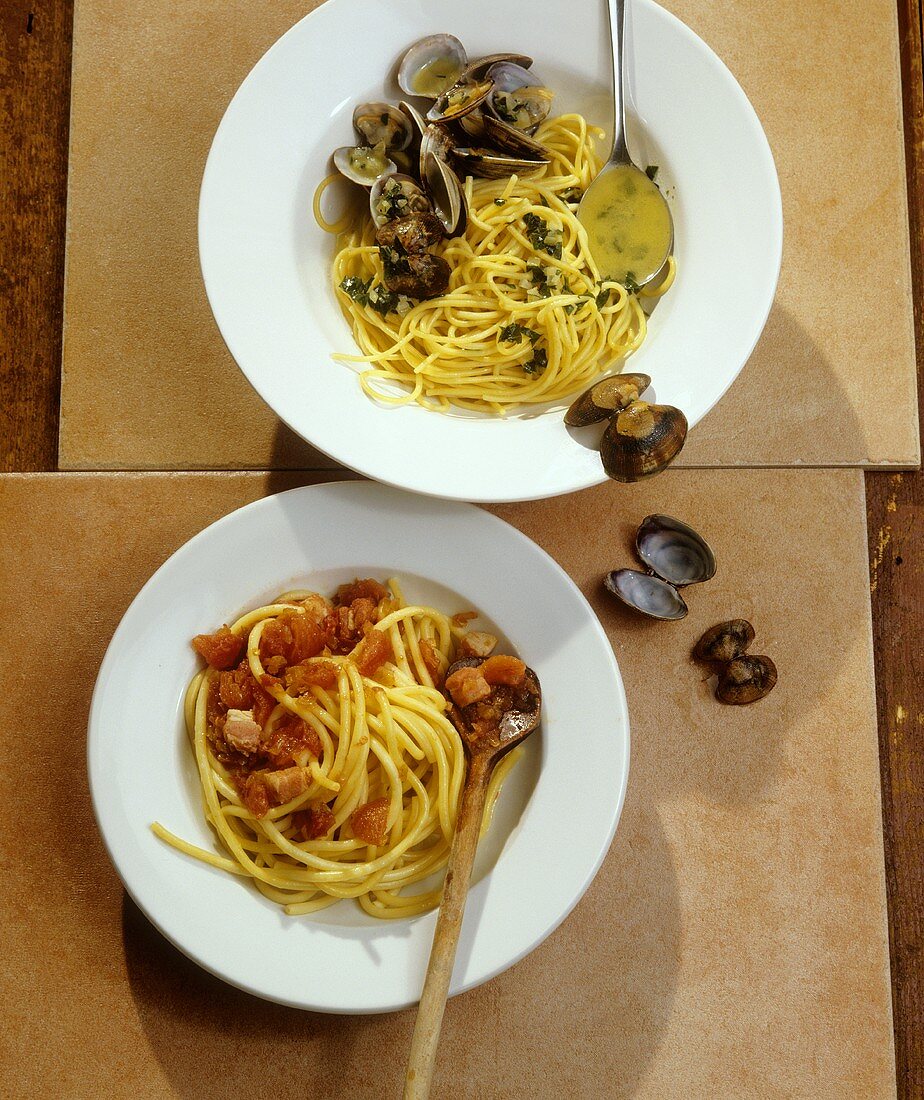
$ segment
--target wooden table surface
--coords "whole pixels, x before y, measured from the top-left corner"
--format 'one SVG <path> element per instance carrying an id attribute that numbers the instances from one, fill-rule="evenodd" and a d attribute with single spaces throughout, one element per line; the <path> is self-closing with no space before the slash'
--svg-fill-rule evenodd
<path id="1" fill-rule="evenodd" d="M 0 471 L 39 471 L 56 469 L 66 200 L 72 0 L 8 0 L 0 6 L 0 265 Z M 924 473 L 867 472 L 866 480 L 871 586 L 879 723 L 898 1087 L 900 1100 L 924 1098 L 924 841 L 924 535 Z M 924 85 L 922 81 L 922 12 L 919 0 L 898 0 L 920 398 L 924 388 Z"/>

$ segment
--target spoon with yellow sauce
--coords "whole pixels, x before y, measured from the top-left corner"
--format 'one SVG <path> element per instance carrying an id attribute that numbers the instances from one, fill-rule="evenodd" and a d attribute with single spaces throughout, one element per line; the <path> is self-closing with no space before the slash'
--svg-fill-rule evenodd
<path id="1" fill-rule="evenodd" d="M 657 186 L 632 160 L 625 140 L 625 99 L 623 77 L 623 47 L 625 24 L 625 0 L 608 0 L 613 62 L 613 80 L 615 111 L 613 147 L 609 159 L 586 191 L 578 209 L 578 217 L 587 232 L 590 251 L 603 279 L 614 279 L 630 289 L 641 288 L 655 280 L 665 268 L 673 247 L 673 221 L 667 202 Z"/>

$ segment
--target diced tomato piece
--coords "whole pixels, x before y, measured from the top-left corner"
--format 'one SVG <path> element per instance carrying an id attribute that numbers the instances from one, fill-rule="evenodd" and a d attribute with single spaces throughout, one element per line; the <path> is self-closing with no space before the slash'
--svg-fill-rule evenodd
<path id="1" fill-rule="evenodd" d="M 329 689 L 336 686 L 338 678 L 337 667 L 332 661 L 310 659 L 297 665 L 291 666 L 287 669 L 285 679 L 286 687 L 289 692 L 298 695 L 307 693 L 311 686 L 317 686 Z"/>
<path id="2" fill-rule="evenodd" d="M 297 611 L 286 611 L 274 619 L 268 621 L 263 628 L 260 646 L 261 659 L 265 662 L 281 656 L 286 664 L 295 664 L 321 653 L 327 643 L 326 631 L 307 614 Z M 282 670 L 277 661 L 273 661 L 274 667 L 269 669 L 274 674 Z"/>
<path id="3" fill-rule="evenodd" d="M 393 659 L 393 652 L 390 637 L 385 633 L 375 628 L 370 628 L 360 646 L 355 657 L 356 664 L 361 674 L 365 676 L 371 676 L 387 661 Z"/>
<path id="4" fill-rule="evenodd" d="M 266 723 L 277 704 L 273 696 L 265 689 L 263 685 L 254 681 L 253 688 L 253 706 L 254 718 L 261 726 L 265 726 Z M 272 681 L 273 677 L 266 677 L 266 681 Z M 277 685 L 280 681 L 275 681 Z"/>
<path id="5" fill-rule="evenodd" d="M 434 684 L 439 684 L 441 677 L 441 662 L 439 653 L 429 640 L 423 638 L 420 642 L 420 652 L 425 666 Z"/>
<path id="6" fill-rule="evenodd" d="M 250 670 L 248 663 L 245 659 L 235 669 L 222 672 L 219 677 L 219 697 L 223 705 L 230 709 L 249 710 L 253 705 L 253 689 L 258 686 Z"/>
<path id="7" fill-rule="evenodd" d="M 478 617 L 478 613 L 474 611 L 465 611 L 457 613 L 451 617 L 451 621 L 458 626 L 465 626 L 469 622 Z"/>
<path id="8" fill-rule="evenodd" d="M 295 765 L 304 766 L 307 762 L 303 757 L 305 751 L 318 760 L 324 750 L 318 733 L 302 719 L 292 714 L 277 726 L 262 745 L 262 752 L 277 769 Z"/>
<path id="9" fill-rule="evenodd" d="M 355 836 L 369 844 L 380 846 L 385 843 L 389 806 L 389 799 L 383 798 L 366 803 L 353 812 L 350 819 L 353 832 Z"/>
<path id="10" fill-rule="evenodd" d="M 377 606 L 377 602 L 371 599 L 365 598 L 360 598 L 353 601 L 349 607 L 352 612 L 354 629 L 360 632 L 366 623 L 374 623 Z"/>
<path id="11" fill-rule="evenodd" d="M 335 817 L 327 805 L 320 803 L 311 806 L 307 810 L 297 811 L 291 816 L 300 839 L 307 841 L 318 839 L 329 834 L 335 825 Z"/>
<path id="12" fill-rule="evenodd" d="M 361 598 L 367 598 L 372 600 L 377 604 L 389 594 L 387 588 L 377 581 L 371 578 L 363 579 L 356 578 L 353 582 L 339 586 L 334 597 L 334 606 L 348 605 Z"/>
<path id="13" fill-rule="evenodd" d="M 477 667 L 461 667 L 446 678 L 445 689 L 449 694 L 456 705 L 460 707 L 465 707 L 489 697 L 492 689 Z"/>
<path id="14" fill-rule="evenodd" d="M 246 645 L 246 639 L 233 633 L 227 625 L 223 625 L 219 630 L 212 634 L 201 634 L 194 637 L 192 641 L 193 647 L 198 654 L 203 657 L 212 668 L 219 670 L 228 670 L 237 664 Z"/>
<path id="15" fill-rule="evenodd" d="M 523 681 L 526 670 L 525 663 L 518 658 L 508 655 L 499 655 L 489 657 L 484 661 L 479 670 L 487 682 L 493 685 L 502 684 L 517 686 Z"/>
<path id="16" fill-rule="evenodd" d="M 246 807 L 255 817 L 260 818 L 265 816 L 269 808 L 269 794 L 261 773 L 257 773 L 235 780 L 240 795 Z"/>

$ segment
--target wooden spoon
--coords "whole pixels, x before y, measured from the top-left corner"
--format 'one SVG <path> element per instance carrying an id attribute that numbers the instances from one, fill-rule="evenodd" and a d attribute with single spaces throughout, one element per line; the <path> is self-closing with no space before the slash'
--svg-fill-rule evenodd
<path id="1" fill-rule="evenodd" d="M 496 724 L 486 731 L 475 732 L 467 717 L 468 708 L 451 707 L 450 715 L 462 738 L 469 762 L 452 848 L 447 868 L 438 918 L 412 1040 L 404 1089 L 405 1100 L 427 1100 L 435 1067 L 437 1046 L 465 907 L 473 862 L 479 838 L 489 780 L 498 761 L 538 726 L 541 707 L 541 688 L 535 672 L 526 668 L 527 699 L 524 704 L 499 712 Z M 460 667 L 480 665 L 479 658 L 467 658 L 457 662 L 449 669 L 447 676 Z"/>

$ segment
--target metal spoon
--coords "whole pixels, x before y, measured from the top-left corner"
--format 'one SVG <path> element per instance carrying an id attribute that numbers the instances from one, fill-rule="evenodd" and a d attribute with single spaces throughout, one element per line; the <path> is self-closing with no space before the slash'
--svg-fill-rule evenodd
<path id="1" fill-rule="evenodd" d="M 488 785 L 495 766 L 504 755 L 527 737 L 538 726 L 541 709 L 541 687 L 534 672 L 527 667 L 528 702 L 522 710 L 510 709 L 501 714 L 495 726 L 482 733 L 474 731 L 459 708 L 451 706 L 450 715 L 461 736 L 469 761 L 430 957 L 410 1050 L 404 1093 L 405 1100 L 427 1100 L 435 1067 L 437 1045 L 464 912 L 473 861 L 478 843 Z M 460 667 L 481 665 L 481 660 L 469 658 L 458 661 L 448 670 L 447 676 Z"/>
<path id="2" fill-rule="evenodd" d="M 632 268 L 632 279 L 639 289 L 655 280 L 665 269 L 673 247 L 674 226 L 669 207 L 660 191 L 646 173 L 633 162 L 627 146 L 625 135 L 625 91 L 623 71 L 623 46 L 625 27 L 625 0 L 608 0 L 608 9 L 613 61 L 613 84 L 615 113 L 613 146 L 609 159 L 585 192 L 578 210 L 578 217 L 587 229 L 592 254 L 600 267 L 598 251 L 594 246 L 595 225 L 589 216 L 591 208 L 598 207 L 602 192 L 612 191 L 612 198 L 622 211 L 630 213 L 632 204 L 637 203 L 642 195 L 652 202 L 655 193 L 667 214 L 668 233 L 664 250 L 659 248 L 656 260 L 648 263 L 646 269 Z M 614 179 L 613 172 L 618 169 L 623 173 L 628 170 L 638 178 L 634 196 L 626 196 L 613 190 Z M 601 268 L 601 272 L 605 277 L 607 272 Z"/>

